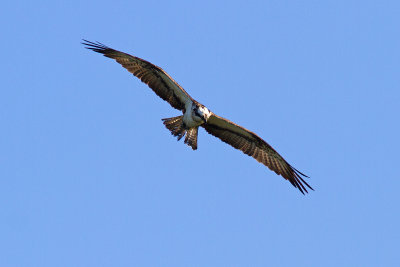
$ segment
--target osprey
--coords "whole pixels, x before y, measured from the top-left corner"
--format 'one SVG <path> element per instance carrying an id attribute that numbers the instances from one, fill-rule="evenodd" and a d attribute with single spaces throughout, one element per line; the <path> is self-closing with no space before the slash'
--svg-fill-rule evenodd
<path id="1" fill-rule="evenodd" d="M 175 117 L 162 119 L 163 123 L 172 135 L 176 136 L 178 141 L 185 136 L 184 143 L 191 147 L 193 150 L 197 150 L 197 142 L 198 130 L 201 125 L 207 132 L 246 154 L 250 156 L 290 182 L 293 186 L 299 189 L 301 193 L 308 192 L 305 186 L 312 190 L 314 189 L 304 181 L 302 177 L 308 177 L 293 167 L 266 142 L 254 133 L 232 122 L 213 113 L 206 107 L 195 100 L 171 77 L 161 68 L 145 60 L 110 48 L 98 42 L 91 42 L 84 39 L 82 44 L 87 48 L 102 54 L 107 57 L 114 59 L 135 76 L 150 87 L 157 95 L 167 102 L 174 108 L 182 111 L 183 115 Z"/>

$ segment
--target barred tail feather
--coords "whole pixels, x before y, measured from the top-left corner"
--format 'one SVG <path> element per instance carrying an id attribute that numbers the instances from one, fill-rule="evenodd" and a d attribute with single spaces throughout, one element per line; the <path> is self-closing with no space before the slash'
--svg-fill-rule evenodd
<path id="1" fill-rule="evenodd" d="M 187 131 L 187 132 L 184 143 L 185 143 L 190 146 L 191 146 L 193 150 L 196 150 L 197 148 L 197 141 L 198 131 L 198 127 L 195 127 L 188 130 Z"/>
<path id="2" fill-rule="evenodd" d="M 186 135 L 184 143 L 191 147 L 194 150 L 198 149 L 197 148 L 197 143 L 198 127 L 193 128 L 189 129 L 185 129 L 183 125 L 183 116 L 179 116 L 175 117 L 162 119 L 163 123 L 166 127 L 167 129 L 171 131 L 171 134 L 177 137 L 178 141 Z"/>
<path id="3" fill-rule="evenodd" d="M 183 126 L 183 116 L 176 116 L 178 117 L 166 118 L 162 119 L 163 123 L 166 127 L 167 129 L 171 131 L 171 134 L 178 137 L 178 141 L 185 135 L 186 131 Z"/>

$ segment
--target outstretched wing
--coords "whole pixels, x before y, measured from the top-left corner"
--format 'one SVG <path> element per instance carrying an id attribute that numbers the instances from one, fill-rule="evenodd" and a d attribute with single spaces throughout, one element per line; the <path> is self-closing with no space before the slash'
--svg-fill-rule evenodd
<path id="1" fill-rule="evenodd" d="M 107 57 L 114 59 L 135 76 L 145 83 L 160 97 L 164 100 L 170 103 L 171 106 L 179 110 L 183 110 L 185 107 L 185 103 L 193 100 L 182 87 L 174 80 L 161 68 L 149 62 L 134 56 L 112 49 L 98 42 L 94 43 L 83 39 L 83 45 L 86 45 L 86 48 L 102 54 Z"/>
<path id="2" fill-rule="evenodd" d="M 263 164 L 273 171 L 287 180 L 295 187 L 299 189 L 304 195 L 304 192 L 308 192 L 304 184 L 313 191 L 313 188 L 305 182 L 301 176 L 308 177 L 288 164 L 269 144 L 252 132 L 228 120 L 213 114 L 212 114 L 205 124 L 202 125 L 208 133 L 217 137 L 226 143 L 254 158 L 259 162 Z"/>

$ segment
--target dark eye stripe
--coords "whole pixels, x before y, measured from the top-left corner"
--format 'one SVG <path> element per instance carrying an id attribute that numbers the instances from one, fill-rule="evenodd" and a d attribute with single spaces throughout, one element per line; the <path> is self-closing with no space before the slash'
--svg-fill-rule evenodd
<path id="1" fill-rule="evenodd" d="M 201 118 L 201 121 L 202 119 L 205 123 L 206 122 L 205 118 L 198 113 L 198 109 L 194 109 L 194 112 L 197 117 Z"/>
<path id="2" fill-rule="evenodd" d="M 198 110 L 196 108 L 194 111 L 196 116 L 197 115 L 198 117 L 202 117 L 198 112 Z"/>

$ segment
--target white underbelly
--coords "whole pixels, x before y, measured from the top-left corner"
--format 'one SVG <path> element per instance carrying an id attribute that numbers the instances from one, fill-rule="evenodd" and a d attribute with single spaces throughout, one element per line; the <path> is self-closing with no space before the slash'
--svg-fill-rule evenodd
<path id="1" fill-rule="evenodd" d="M 192 117 L 191 110 L 187 111 L 183 116 L 183 121 L 187 129 L 188 128 L 192 128 L 200 125 L 202 123 L 200 122 L 195 121 Z"/>
<path id="2" fill-rule="evenodd" d="M 186 107 L 186 111 L 183 116 L 183 121 L 187 129 L 188 128 L 192 128 L 200 125 L 204 122 L 202 120 L 194 116 L 192 116 L 192 103 L 191 103 L 187 106 Z M 199 120 L 195 120 L 195 118 L 197 119 Z"/>

